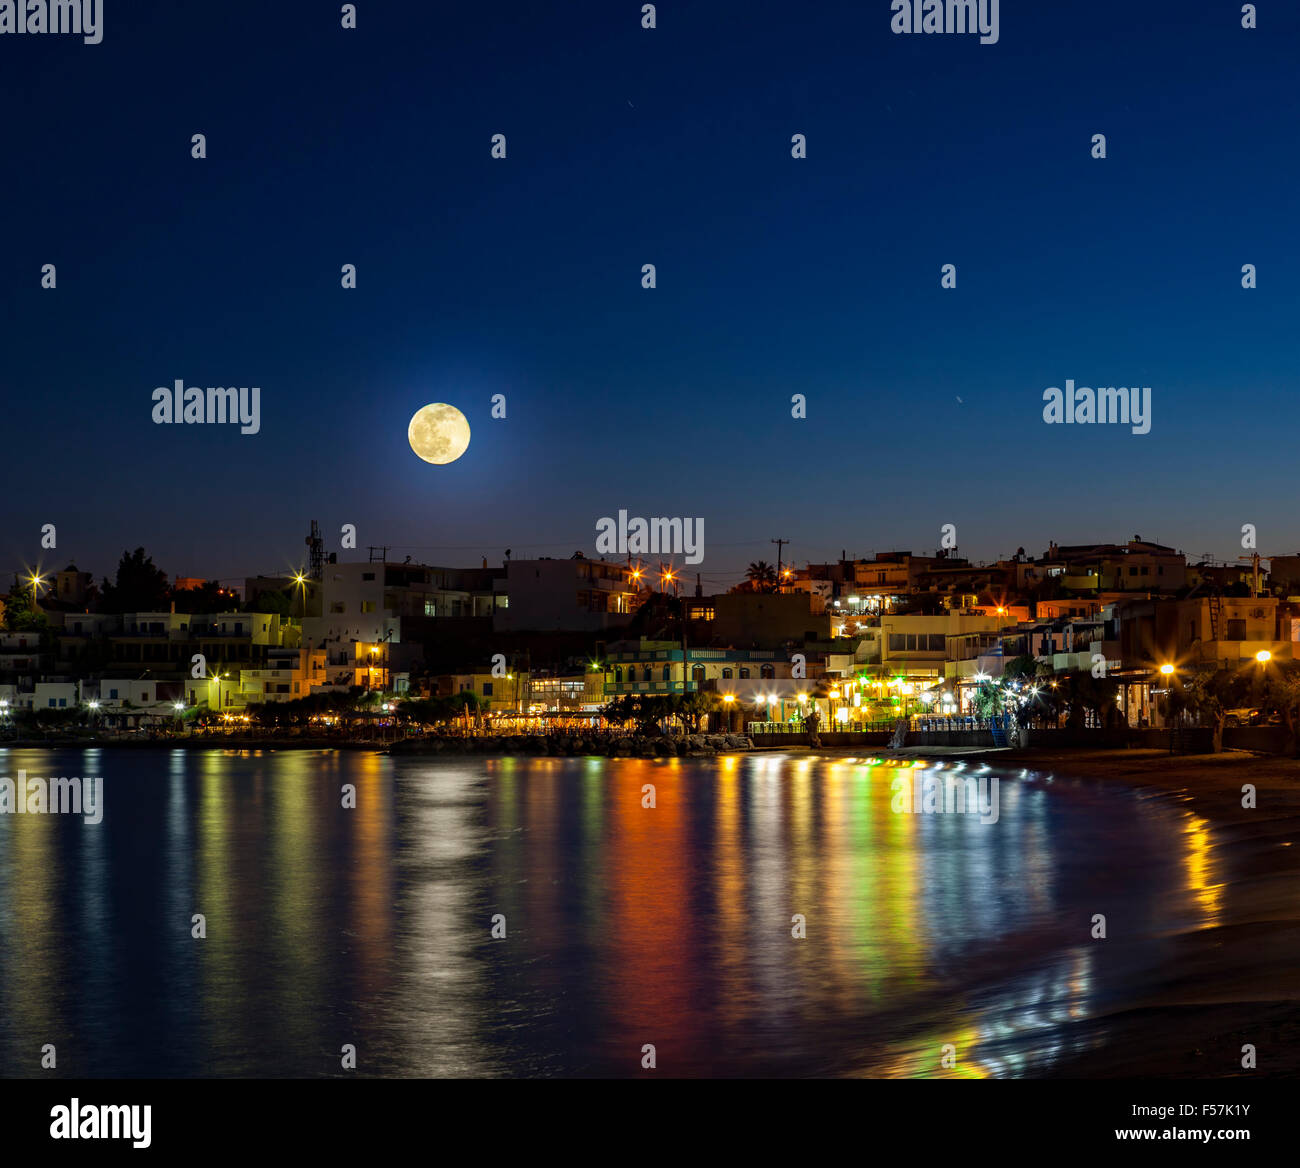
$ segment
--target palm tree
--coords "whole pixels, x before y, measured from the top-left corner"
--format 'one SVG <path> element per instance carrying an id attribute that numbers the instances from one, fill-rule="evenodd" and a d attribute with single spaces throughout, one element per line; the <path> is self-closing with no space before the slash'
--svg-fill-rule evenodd
<path id="1" fill-rule="evenodd" d="M 746 571 L 746 578 L 754 591 L 771 591 L 776 585 L 776 570 L 763 559 L 755 562 L 751 562 Z"/>

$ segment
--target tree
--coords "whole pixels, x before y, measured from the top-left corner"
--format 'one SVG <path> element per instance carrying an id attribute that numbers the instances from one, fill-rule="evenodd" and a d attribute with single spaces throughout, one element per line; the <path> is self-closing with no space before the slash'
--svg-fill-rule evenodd
<path id="1" fill-rule="evenodd" d="M 239 601 L 234 592 L 221 587 L 218 581 L 210 580 L 204 582 L 200 587 L 173 590 L 172 596 L 177 612 L 192 614 L 205 614 L 239 610 Z"/>
<path id="2" fill-rule="evenodd" d="M 1290 660 L 1279 660 L 1266 663 L 1262 666 L 1262 675 L 1259 679 L 1259 688 L 1262 694 L 1261 706 L 1265 709 L 1278 714 L 1285 733 L 1284 752 L 1294 757 L 1300 748 L 1300 661 Z"/>
<path id="3" fill-rule="evenodd" d="M 165 611 L 171 602 L 167 574 L 155 566 L 141 546 L 132 553 L 124 553 L 117 569 L 116 582 L 111 584 L 105 577 L 101 587 L 101 610 L 112 613 Z"/>
<path id="4" fill-rule="evenodd" d="M 699 734 L 702 720 L 721 705 L 721 699 L 717 693 L 710 691 L 693 691 L 681 696 L 678 713 L 691 721 L 692 732 Z"/>
<path id="5" fill-rule="evenodd" d="M 777 580 L 775 567 L 763 560 L 750 563 L 746 571 L 746 579 L 752 591 L 765 592 L 772 591 L 776 586 Z"/>
<path id="6" fill-rule="evenodd" d="M 1181 686 L 1170 685 L 1170 691 L 1166 696 L 1169 711 L 1175 715 L 1190 714 L 1201 725 L 1208 725 L 1212 730 L 1213 749 L 1216 753 L 1222 751 L 1222 740 L 1227 711 L 1244 704 L 1250 688 L 1247 678 L 1240 671 L 1224 668 L 1196 670 L 1183 677 Z"/>
<path id="7" fill-rule="evenodd" d="M 1093 713 L 1098 724 L 1104 729 L 1113 726 L 1119 716 L 1117 701 L 1118 683 L 1109 677 L 1095 677 L 1088 671 L 1072 671 L 1062 675 L 1055 696 L 1056 702 L 1067 708 L 1067 728 L 1078 729 L 1083 728 L 1088 712 Z"/>
<path id="8" fill-rule="evenodd" d="M 1005 703 L 1005 695 L 1001 686 L 995 681 L 987 680 L 980 683 L 973 696 L 973 702 L 978 717 L 982 719 L 988 719 L 1002 713 Z"/>
<path id="9" fill-rule="evenodd" d="M 1004 665 L 1003 677 L 1012 680 L 1027 680 L 1031 682 L 1037 678 L 1039 673 L 1039 663 L 1035 657 L 1025 653 L 1012 659 Z"/>
<path id="10" fill-rule="evenodd" d="M 245 604 L 244 611 L 260 613 L 275 614 L 286 620 L 292 615 L 293 601 L 287 592 L 283 590 L 265 590 L 259 592 Z"/>
<path id="11" fill-rule="evenodd" d="M 4 614 L 4 628 L 10 631 L 28 632 L 26 631 L 45 632 L 48 622 L 44 613 L 38 608 L 33 607 L 30 587 L 23 587 L 16 578 L 6 599 L 0 606 Z"/>

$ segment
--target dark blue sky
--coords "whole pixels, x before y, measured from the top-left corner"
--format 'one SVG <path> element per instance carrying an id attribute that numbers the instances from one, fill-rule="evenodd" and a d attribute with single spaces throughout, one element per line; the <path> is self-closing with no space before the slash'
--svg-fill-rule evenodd
<path id="1" fill-rule="evenodd" d="M 1196 554 L 1237 555 L 1241 524 L 1258 524 L 1262 552 L 1295 552 L 1300 534 L 1292 493 L 1297 379 L 1297 18 L 1291 5 L 1263 3 L 1259 31 L 1241 30 L 1238 2 L 1002 3 L 998 45 L 967 36 L 893 36 L 888 3 L 660 3 L 656 31 L 641 30 L 638 2 L 359 3 L 359 29 L 341 30 L 338 3 L 137 4 L 106 0 L 104 41 L 0 36 L 3 147 L 0 382 L 5 423 L 0 561 L 109 572 L 123 549 L 143 544 L 169 573 L 232 577 L 299 564 L 309 519 L 320 519 L 331 549 L 345 521 L 368 543 L 441 564 L 594 550 L 596 519 L 618 513 L 705 518 L 705 583 L 722 584 L 781 535 L 797 561 L 894 548 L 934 549 L 942 523 L 956 523 L 961 551 L 976 558 L 1139 533 Z M 262 432 L 151 423 L 151 390 L 174 381 L 262 387 Z M 1153 428 L 1044 425 L 1041 392 L 1070 378 L 1087 385 L 1151 385 Z M 417 460 L 405 441 L 409 415 L 433 400 L 458 405 L 474 429 L 468 454 L 442 469 Z M 58 524 L 58 551 L 39 552 L 40 524 Z M 39 289 L 41 264 L 57 264 L 58 290 Z M 507 134 L 508 160 L 488 157 L 493 133 Z M 808 135 L 808 159 L 790 159 L 792 133 Z M 790 418 L 792 393 L 807 394 L 808 420 Z M 507 395 L 508 420 L 490 420 L 492 394 Z M 346 262 L 359 265 L 357 291 L 338 286 Z M 940 289 L 942 264 L 958 265 L 958 289 Z M 1240 268 L 1258 264 L 1259 289 L 1242 290 Z M 190 158 L 192 133 L 207 134 L 208 159 Z M 1095 132 L 1108 135 L 1108 159 L 1089 157 Z M 640 288 L 641 264 L 657 265 L 658 288 Z"/>

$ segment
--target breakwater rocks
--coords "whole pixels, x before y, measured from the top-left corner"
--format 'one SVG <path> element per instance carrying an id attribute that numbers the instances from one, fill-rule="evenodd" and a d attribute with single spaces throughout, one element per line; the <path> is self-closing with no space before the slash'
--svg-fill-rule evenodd
<path id="1" fill-rule="evenodd" d="M 438 755 L 600 756 L 649 758 L 660 757 L 705 757 L 733 751 L 751 750 L 754 746 L 748 736 L 728 734 L 694 734 L 682 736 L 585 735 L 576 733 L 556 735 L 485 736 L 464 738 L 433 736 L 401 740 L 393 744 L 388 753 L 396 755 Z"/>

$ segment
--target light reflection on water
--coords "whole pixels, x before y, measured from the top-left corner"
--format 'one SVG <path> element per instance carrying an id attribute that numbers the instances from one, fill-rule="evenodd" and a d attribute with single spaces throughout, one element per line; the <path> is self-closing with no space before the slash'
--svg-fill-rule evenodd
<path id="1" fill-rule="evenodd" d="M 1074 1023 L 1124 996 L 1166 957 L 1170 936 L 1215 922 L 1221 895 L 1207 823 L 1133 795 L 1045 782 L 1023 772 L 1001 776 L 999 818 L 894 813 L 890 785 L 915 773 L 899 760 L 761 754 L 697 760 L 574 759 L 400 760 L 360 752 L 0 751 L 0 775 L 104 775 L 104 823 L 52 816 L 0 816 L 0 1075 L 37 1075 L 42 1044 L 56 1044 L 60 1075 L 336 1075 L 343 1043 L 357 1045 L 359 1073 L 386 1075 L 639 1075 L 643 1044 L 655 1045 L 659 1075 L 1021 1076 L 1043 1073 L 1085 1049 Z M 1105 913 L 1112 940 L 1093 941 L 1091 920 Z M 950 771 L 990 778 L 987 766 L 954 764 Z M 342 808 L 344 784 L 356 786 L 356 810 Z M 206 917 L 206 939 L 190 935 L 195 913 Z M 505 916 L 506 939 L 489 936 L 495 915 Z M 795 913 L 806 919 L 806 939 L 792 937 Z"/>

